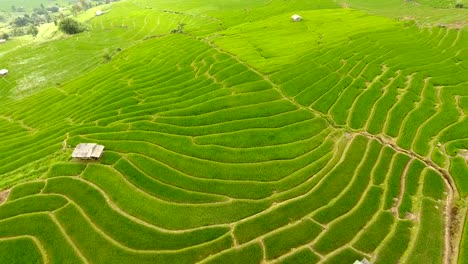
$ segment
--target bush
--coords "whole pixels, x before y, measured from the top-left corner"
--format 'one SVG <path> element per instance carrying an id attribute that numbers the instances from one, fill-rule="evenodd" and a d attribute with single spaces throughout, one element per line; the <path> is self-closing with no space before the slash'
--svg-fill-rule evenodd
<path id="1" fill-rule="evenodd" d="M 458 1 L 455 6 L 457 8 L 463 8 L 464 6 L 463 2 L 459 1 Z"/>
<path id="2" fill-rule="evenodd" d="M 183 34 L 184 33 L 184 29 L 186 24 L 184 23 L 179 23 L 177 28 L 176 28 L 172 30 L 171 29 L 171 33 L 179 33 Z"/>
<path id="3" fill-rule="evenodd" d="M 70 35 L 80 33 L 84 31 L 84 28 L 82 24 L 71 18 L 66 18 L 62 20 L 61 20 L 58 25 L 59 29 L 63 32 Z"/>
<path id="4" fill-rule="evenodd" d="M 59 7 L 55 6 L 50 7 L 46 8 L 46 10 L 52 13 L 56 13 L 59 12 Z"/>
<path id="5" fill-rule="evenodd" d="M 35 26 L 31 24 L 27 29 L 27 33 L 33 36 L 34 37 L 36 37 L 38 35 L 39 31 L 39 29 Z"/>
<path id="6" fill-rule="evenodd" d="M 0 39 L 3 39 L 8 40 L 9 38 L 9 34 L 5 33 L 6 32 L 1 32 L 0 35 Z"/>

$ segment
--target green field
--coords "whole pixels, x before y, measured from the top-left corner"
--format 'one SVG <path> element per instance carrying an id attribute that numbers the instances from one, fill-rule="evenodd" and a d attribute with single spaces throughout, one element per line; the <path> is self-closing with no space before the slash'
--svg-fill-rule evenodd
<path id="1" fill-rule="evenodd" d="M 0 189 L 9 194 L 0 208 L 0 263 L 350 263 L 365 258 L 374 263 L 468 263 L 468 221 L 465 216 L 468 202 L 468 29 L 468 9 L 455 8 L 450 1 L 407 3 L 392 0 L 366 1 L 335 1 L 329 0 L 177 1 L 123 0 L 79 14 L 76 19 L 87 25 L 87 31 L 70 37 L 56 32 L 55 25 L 44 25 L 36 39 L 14 38 L 0 46 L 0 67 L 11 71 L 0 80 Z M 74 147 L 81 142 L 93 142 L 105 145 L 104 155 L 100 161 L 85 162 L 70 159 Z M 289 18 L 297 12 L 304 20 L 295 23 Z M 99 9 L 106 11 L 102 17 L 92 15 Z M 11 6 L 11 1 L 0 1 L 0 6 Z M 183 33 L 170 33 L 182 25 Z"/>

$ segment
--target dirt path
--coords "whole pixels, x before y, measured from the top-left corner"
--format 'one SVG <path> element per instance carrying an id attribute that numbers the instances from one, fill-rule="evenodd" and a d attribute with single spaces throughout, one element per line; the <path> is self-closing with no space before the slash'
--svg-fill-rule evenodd
<path id="1" fill-rule="evenodd" d="M 2 191 L 0 193 L 0 205 L 2 205 L 6 200 L 10 192 L 10 189 Z"/>

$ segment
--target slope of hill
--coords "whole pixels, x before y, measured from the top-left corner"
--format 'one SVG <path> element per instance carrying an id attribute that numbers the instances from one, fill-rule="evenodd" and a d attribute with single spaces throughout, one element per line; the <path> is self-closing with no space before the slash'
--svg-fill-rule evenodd
<path id="1" fill-rule="evenodd" d="M 0 79 L 3 88 L 0 109 L 0 189 L 9 188 L 7 200 L 0 208 L 0 263 L 290 263 L 351 263 L 364 257 L 376 263 L 468 263 L 468 237 L 464 228 L 468 193 L 467 162 L 468 34 L 467 30 L 433 27 L 425 28 L 356 10 L 342 8 L 333 1 L 229 1 L 161 1 L 129 0 L 113 4 L 102 17 L 83 16 L 81 20 L 89 20 L 90 31 L 77 36 L 28 45 L 0 55 L 13 74 Z M 82 162 L 68 159 L 74 147 L 81 142 L 95 142 L 107 146 L 102 161 Z M 299 23 L 290 22 L 291 13 L 298 12 L 305 18 Z M 182 27 L 184 34 L 169 34 L 170 30 Z M 37 85 L 27 80 L 38 80 L 38 76 L 45 79 Z"/>

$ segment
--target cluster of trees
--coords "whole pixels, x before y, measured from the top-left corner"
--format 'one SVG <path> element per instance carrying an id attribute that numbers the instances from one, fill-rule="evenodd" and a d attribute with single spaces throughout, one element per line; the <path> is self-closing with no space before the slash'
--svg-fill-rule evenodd
<path id="1" fill-rule="evenodd" d="M 42 24 L 49 23 L 53 21 L 61 31 L 67 34 L 74 34 L 79 33 L 85 30 L 85 26 L 70 18 L 66 18 L 64 14 L 60 12 L 58 4 L 52 6 L 46 7 L 42 4 L 38 8 L 34 8 L 31 13 L 26 13 L 24 7 L 17 7 L 14 5 L 11 6 L 12 11 L 16 13 L 24 12 L 24 13 L 12 19 L 9 24 L 10 28 L 10 35 L 15 36 L 20 36 L 28 34 L 35 36 L 39 33 L 38 26 Z M 75 4 L 71 5 L 69 10 L 74 17 L 80 12 L 85 11 L 94 6 L 100 5 L 105 3 L 107 4 L 120 0 L 76 0 Z M 0 17 L 0 20 L 5 20 L 5 17 Z"/>
<path id="2" fill-rule="evenodd" d="M 56 13 L 60 10 L 58 6 L 46 7 L 42 4 L 39 8 L 34 8 L 31 14 L 26 13 L 21 16 L 15 17 L 10 23 L 11 30 L 10 31 L 12 36 L 19 36 L 29 34 L 35 36 L 37 35 L 39 31 L 37 27 L 42 24 L 49 23 L 57 18 L 51 14 Z M 14 6 L 12 6 L 12 10 L 18 12 L 24 12 L 24 7 L 17 8 Z"/>
<path id="3" fill-rule="evenodd" d="M 9 34 L 8 34 L 4 32 L 0 32 L 0 39 L 8 40 L 9 38 Z"/>
<path id="4" fill-rule="evenodd" d="M 58 24 L 58 26 L 59 30 L 67 34 L 76 34 L 84 31 L 85 29 L 85 27 L 80 23 L 73 19 L 68 17 L 61 20 L 60 21 Z"/>
<path id="5" fill-rule="evenodd" d="M 42 19 L 38 19 L 38 17 L 37 16 L 33 17 L 27 14 L 25 14 L 21 17 L 16 17 L 10 24 L 12 28 L 10 33 L 14 36 L 19 36 L 29 34 L 36 36 L 38 32 L 38 30 L 37 25 L 41 24 L 46 22 L 42 22 Z"/>

